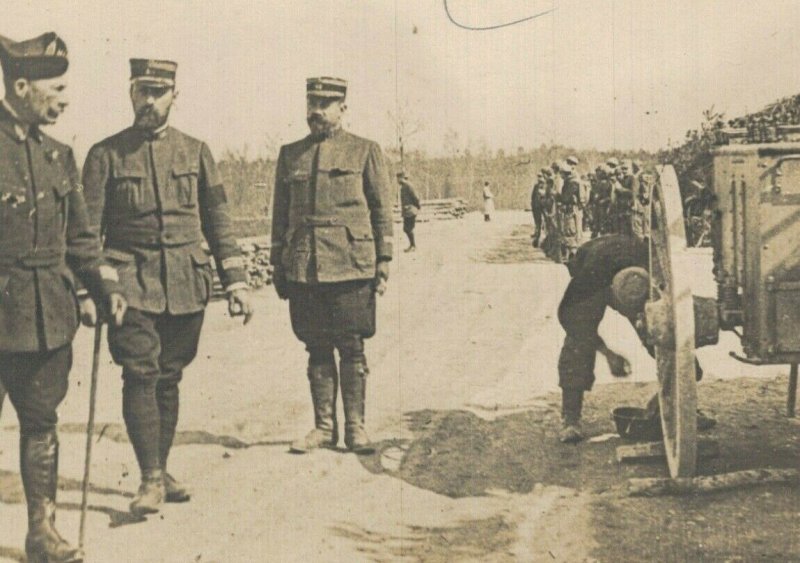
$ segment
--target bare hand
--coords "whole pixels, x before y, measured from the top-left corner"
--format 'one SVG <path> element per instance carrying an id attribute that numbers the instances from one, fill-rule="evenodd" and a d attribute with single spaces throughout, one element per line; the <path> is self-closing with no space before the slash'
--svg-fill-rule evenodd
<path id="1" fill-rule="evenodd" d="M 244 315 L 244 319 L 243 324 L 247 325 L 250 321 L 254 313 L 254 309 L 251 302 L 249 289 L 243 289 L 236 289 L 230 292 L 228 296 L 229 313 L 232 317 L 235 316 Z"/>
<path id="2" fill-rule="evenodd" d="M 128 307 L 127 302 L 124 296 L 118 293 L 111 293 L 108 298 L 109 306 L 109 320 L 113 318 L 115 326 L 120 326 L 123 324 L 123 320 Z"/>
<path id="3" fill-rule="evenodd" d="M 87 327 L 94 327 L 97 322 L 97 308 L 93 300 L 87 295 L 79 298 L 79 304 L 80 320 L 83 325 Z"/>
<path id="4" fill-rule="evenodd" d="M 381 261 L 376 264 L 375 291 L 381 296 L 385 293 L 390 270 L 388 261 Z"/>

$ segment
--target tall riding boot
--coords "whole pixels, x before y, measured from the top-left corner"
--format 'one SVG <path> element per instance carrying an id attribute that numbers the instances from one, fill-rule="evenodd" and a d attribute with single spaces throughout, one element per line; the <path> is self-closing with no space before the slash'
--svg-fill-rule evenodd
<path id="1" fill-rule="evenodd" d="M 188 502 L 192 496 L 189 488 L 180 482 L 167 472 L 167 462 L 176 431 L 179 415 L 179 388 L 177 382 L 169 379 L 161 379 L 156 386 L 156 395 L 160 420 L 159 457 L 164 478 L 165 496 L 165 501 L 171 503 Z"/>
<path id="2" fill-rule="evenodd" d="M 367 367 L 362 363 L 352 363 L 343 361 L 340 365 L 342 395 L 345 418 L 345 444 L 348 449 L 357 453 L 370 453 L 374 451 L 364 427 L 365 411 L 365 400 L 366 378 L 368 371 Z"/>
<path id="3" fill-rule="evenodd" d="M 562 389 L 562 429 L 559 438 L 562 443 L 575 443 L 583 440 L 583 435 L 580 428 L 580 423 L 584 391 L 580 389 L 568 389 Z"/>
<path id="4" fill-rule="evenodd" d="M 78 563 L 83 561 L 83 552 L 78 548 L 72 546 L 60 536 L 55 527 L 55 520 L 58 461 L 58 440 L 55 430 L 47 432 L 23 435 L 20 441 L 20 465 L 22 478 L 28 509 L 28 531 L 25 544 L 27 560 L 32 563 Z"/>
<path id="5" fill-rule="evenodd" d="M 291 452 L 302 453 L 322 447 L 330 448 L 335 447 L 339 439 L 336 415 L 336 405 L 338 390 L 338 376 L 335 364 L 309 365 L 308 376 L 314 410 L 315 427 L 304 437 L 295 441 L 291 446 Z"/>
<path id="6" fill-rule="evenodd" d="M 131 378 L 124 381 L 123 390 L 123 414 L 129 438 L 133 447 L 141 472 L 141 483 L 137 493 L 130 505 L 131 512 L 138 515 L 158 512 L 165 495 L 163 473 L 159 456 L 160 426 L 160 416 L 155 395 L 155 382 L 135 380 Z"/>

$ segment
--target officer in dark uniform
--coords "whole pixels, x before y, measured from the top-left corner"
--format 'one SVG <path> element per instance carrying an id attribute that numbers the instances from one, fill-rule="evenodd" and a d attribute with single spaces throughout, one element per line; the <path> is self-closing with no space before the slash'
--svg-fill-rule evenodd
<path id="1" fill-rule="evenodd" d="M 212 274 L 209 258 L 201 244 L 205 237 L 214 256 L 221 281 L 228 294 L 231 314 L 244 313 L 246 323 L 252 314 L 243 259 L 234 238 L 223 185 L 208 145 L 168 125 L 168 117 L 175 95 L 176 62 L 132 58 L 130 95 L 135 113 L 134 125 L 93 146 L 86 159 L 83 180 L 93 223 L 105 236 L 105 256 L 118 270 L 121 282 L 131 302 L 123 326 L 109 331 L 110 349 L 115 362 L 123 367 L 123 415 L 142 475 L 142 483 L 131 504 L 131 511 L 138 514 L 157 512 L 162 501 L 179 502 L 189 500 L 189 491 L 165 471 L 178 420 L 180 382 L 185 367 L 195 358 L 206 305 L 211 294 Z"/>
<path id="2" fill-rule="evenodd" d="M 414 229 L 416 222 L 416 218 L 420 210 L 420 201 L 414 188 L 405 172 L 399 172 L 397 176 L 400 187 L 401 212 L 403 219 L 403 231 L 407 235 L 409 242 L 409 246 L 404 252 L 412 252 L 416 250 Z"/>
<path id="3" fill-rule="evenodd" d="M 572 260 L 580 244 L 581 224 L 581 216 L 580 212 L 582 187 L 580 178 L 573 168 L 569 163 L 565 162 L 560 165 L 560 170 L 564 182 L 558 201 L 560 235 L 561 243 L 561 261 L 567 263 Z"/>
<path id="4" fill-rule="evenodd" d="M 543 167 L 537 176 L 537 180 L 533 187 L 531 194 L 531 209 L 534 221 L 535 229 L 533 236 L 533 246 L 538 247 L 541 239 L 542 229 L 544 218 L 544 200 L 547 189 L 546 172 L 549 170 Z M 547 229 L 544 233 L 547 234 Z"/>
<path id="5" fill-rule="evenodd" d="M 0 36 L 0 56 L 6 95 L 0 107 L 0 378 L 18 415 L 20 427 L 20 466 L 28 513 L 28 531 L 25 548 L 28 562 L 82 562 L 82 552 L 65 541 L 54 527 L 58 470 L 57 408 L 66 395 L 72 359 L 71 344 L 79 323 L 74 274 L 94 296 L 106 304 L 119 323 L 126 309 L 115 271 L 102 261 L 100 242 L 92 232 L 72 149 L 41 132 L 40 126 L 54 124 L 67 105 L 65 74 L 68 64 L 66 44 L 53 32 L 18 43 Z"/>
<path id="6" fill-rule="evenodd" d="M 340 79 L 324 77 L 307 79 L 307 119 L 311 132 L 307 137 L 281 148 L 276 171 L 271 240 L 271 261 L 274 266 L 275 287 L 280 297 L 289 299 L 292 326 L 296 335 L 306 346 L 309 355 L 308 372 L 315 417 L 315 429 L 292 445 L 293 451 L 301 452 L 320 447 L 334 447 L 338 441 L 336 402 L 340 376 L 345 420 L 345 446 L 356 453 L 370 451 L 369 440 L 364 428 L 365 383 L 368 372 L 363 341 L 375 333 L 376 293 L 383 293 L 388 276 L 393 244 L 390 183 L 382 151 L 378 144 L 345 131 L 341 127 L 341 119 L 345 110 L 346 82 Z M 335 364 L 334 347 L 339 351 L 339 373 Z"/>

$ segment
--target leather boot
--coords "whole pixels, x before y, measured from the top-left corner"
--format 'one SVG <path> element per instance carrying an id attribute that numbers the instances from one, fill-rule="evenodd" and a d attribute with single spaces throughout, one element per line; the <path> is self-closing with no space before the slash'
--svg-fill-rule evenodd
<path id="1" fill-rule="evenodd" d="M 324 364 L 320 365 L 309 366 L 308 374 L 314 411 L 315 427 L 304 437 L 293 442 L 290 449 L 295 453 L 303 453 L 322 447 L 330 448 L 335 447 L 339 439 L 336 415 L 336 405 L 338 390 L 338 376 L 335 364 Z"/>
<path id="2" fill-rule="evenodd" d="M 360 363 L 341 362 L 340 368 L 342 395 L 345 418 L 345 444 L 348 449 L 356 453 L 368 454 L 374 451 L 364 427 L 365 411 L 365 399 L 366 377 L 368 373 L 367 367 Z"/>
<path id="3" fill-rule="evenodd" d="M 158 512 L 165 496 L 164 478 L 162 468 L 142 470 L 142 481 L 136 495 L 130 505 L 130 510 L 134 515 L 141 516 Z"/>
<path id="4" fill-rule="evenodd" d="M 580 441 L 584 438 L 580 428 L 580 423 L 584 390 L 576 389 L 562 389 L 562 429 L 559 435 L 559 440 L 563 443 L 576 443 Z"/>
<path id="5" fill-rule="evenodd" d="M 164 479 L 164 488 L 165 494 L 164 498 L 166 503 L 179 503 L 188 502 L 191 498 L 192 491 L 189 487 L 176 479 L 165 470 L 163 471 Z"/>
<path id="6" fill-rule="evenodd" d="M 180 503 L 189 501 L 191 497 L 191 491 L 189 487 L 180 482 L 167 472 L 167 463 L 176 431 L 179 412 L 179 388 L 177 382 L 173 380 L 160 379 L 156 387 L 156 397 L 159 411 L 160 425 L 159 448 L 159 459 L 164 476 L 165 502 L 170 503 Z"/>
<path id="7" fill-rule="evenodd" d="M 55 430 L 47 432 L 20 436 L 20 465 L 22 478 L 28 509 L 28 531 L 25 544 L 27 560 L 32 563 L 79 563 L 83 561 L 83 552 L 78 548 L 72 546 L 61 537 L 55 526 L 55 520 L 58 461 L 58 440 Z"/>

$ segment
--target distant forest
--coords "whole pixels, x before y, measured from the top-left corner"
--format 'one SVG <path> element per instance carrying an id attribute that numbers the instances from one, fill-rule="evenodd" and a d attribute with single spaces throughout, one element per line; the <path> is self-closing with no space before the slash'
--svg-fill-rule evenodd
<path id="1" fill-rule="evenodd" d="M 611 157 L 633 159 L 648 167 L 656 162 L 656 155 L 643 151 L 630 152 L 614 151 L 576 150 L 568 147 L 543 145 L 533 150 L 519 149 L 511 154 L 500 150 L 493 152 L 485 149 L 473 152 L 469 150 L 453 149 L 448 157 L 432 157 L 418 151 L 406 151 L 403 158 L 403 166 L 422 199 L 462 198 L 470 209 L 478 209 L 482 203 L 482 187 L 484 181 L 489 181 L 495 197 L 496 208 L 525 210 L 530 204 L 530 193 L 539 170 L 555 161 L 560 161 L 571 155 L 577 156 L 580 161 L 578 168 L 581 174 L 586 174 Z M 274 159 L 261 157 L 252 158 L 241 152 L 226 151 L 218 161 L 218 168 L 224 178 L 233 215 L 241 220 L 262 220 L 269 216 L 276 164 Z M 386 154 L 396 194 L 395 173 L 400 170 L 400 152 L 396 149 L 387 149 Z"/>

